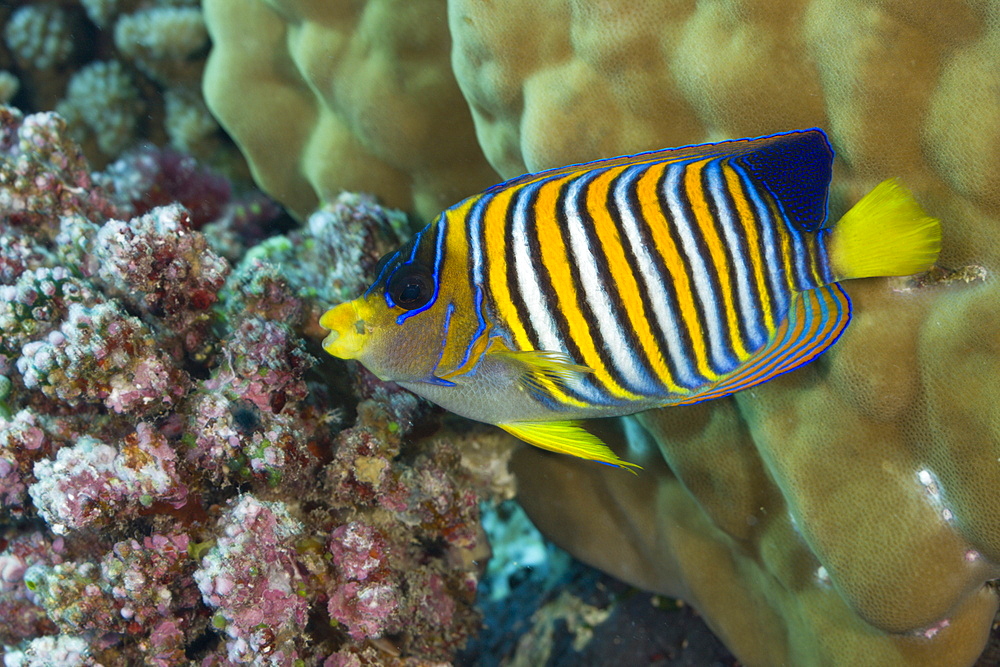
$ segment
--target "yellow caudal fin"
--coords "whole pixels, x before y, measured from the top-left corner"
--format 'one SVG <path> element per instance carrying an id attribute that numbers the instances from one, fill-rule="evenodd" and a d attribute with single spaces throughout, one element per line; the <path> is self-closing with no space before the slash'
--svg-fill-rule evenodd
<path id="1" fill-rule="evenodd" d="M 854 205 L 833 227 L 829 247 L 831 266 L 837 280 L 883 276 L 904 276 L 922 272 L 930 268 L 938 258 L 941 242 L 940 221 L 927 215 L 914 198 L 910 191 L 894 178 L 881 183 Z"/>
<path id="2" fill-rule="evenodd" d="M 625 461 L 619 457 L 596 436 L 582 428 L 578 423 L 571 421 L 552 421 L 548 422 L 510 422 L 496 425 L 529 444 L 554 452 L 573 455 L 577 457 L 631 470 L 631 468 L 641 469 L 641 466 Z"/>

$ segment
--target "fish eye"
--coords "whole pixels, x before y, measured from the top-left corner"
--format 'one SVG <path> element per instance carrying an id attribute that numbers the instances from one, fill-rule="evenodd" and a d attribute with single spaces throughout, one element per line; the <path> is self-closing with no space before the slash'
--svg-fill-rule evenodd
<path id="1" fill-rule="evenodd" d="M 427 304 L 433 296 L 433 282 L 429 271 L 424 266 L 417 264 L 405 264 L 397 269 L 389 279 L 386 289 L 395 304 L 406 310 L 414 310 Z"/>

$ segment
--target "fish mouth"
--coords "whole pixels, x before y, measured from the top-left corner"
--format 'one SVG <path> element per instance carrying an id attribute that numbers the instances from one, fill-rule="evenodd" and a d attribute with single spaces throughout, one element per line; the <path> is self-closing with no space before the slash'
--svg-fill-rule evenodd
<path id="1" fill-rule="evenodd" d="M 366 328 L 364 320 L 359 312 L 355 300 L 337 306 L 329 310 L 320 318 L 319 323 L 322 327 L 331 330 L 322 343 L 324 349 L 333 356 L 344 359 L 356 359 L 362 352 L 365 344 Z"/>

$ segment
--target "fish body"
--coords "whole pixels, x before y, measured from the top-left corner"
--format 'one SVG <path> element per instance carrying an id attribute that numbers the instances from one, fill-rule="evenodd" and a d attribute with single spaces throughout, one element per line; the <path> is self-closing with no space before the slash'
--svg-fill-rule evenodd
<path id="1" fill-rule="evenodd" d="M 449 208 L 400 249 L 382 259 L 375 281 L 360 298 L 327 311 L 320 323 L 331 331 L 323 346 L 334 356 L 358 359 L 383 380 L 392 380 L 460 415 L 498 425 L 535 445 L 615 465 L 628 465 L 576 423 L 579 419 L 625 415 L 661 406 L 691 403 L 732 394 L 809 362 L 834 343 L 851 319 L 850 301 L 838 282 L 856 277 L 915 274 L 934 264 L 940 245 L 940 223 L 925 215 L 909 193 L 892 180 L 879 185 L 833 227 L 825 226 L 833 153 L 822 130 L 806 131 L 642 153 L 524 175 L 488 189 Z"/>

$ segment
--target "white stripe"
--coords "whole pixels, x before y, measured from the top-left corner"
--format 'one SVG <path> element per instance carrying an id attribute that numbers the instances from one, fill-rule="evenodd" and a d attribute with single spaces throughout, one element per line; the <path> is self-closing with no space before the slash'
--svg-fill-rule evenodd
<path id="1" fill-rule="evenodd" d="M 470 211 L 467 224 L 467 233 L 470 251 L 471 267 L 474 284 L 479 287 L 484 287 L 483 272 L 484 268 L 483 261 L 483 248 L 482 227 L 483 213 L 488 205 L 492 200 L 492 196 L 483 195 L 480 200 L 475 203 Z"/>
<path id="2" fill-rule="evenodd" d="M 697 223 L 686 218 L 686 214 L 677 194 L 682 186 L 680 180 L 689 165 L 683 163 L 669 166 L 663 184 L 665 198 L 681 243 L 682 249 L 689 261 L 696 295 L 702 304 L 708 330 L 708 343 L 715 368 L 723 371 L 731 367 L 730 356 L 724 346 L 726 340 L 721 312 L 722 306 L 712 288 L 709 278 L 709 269 L 697 246 L 692 225 Z"/>
<path id="3" fill-rule="evenodd" d="M 541 288 L 541 280 L 532 261 L 531 249 L 528 240 L 528 227 L 529 213 L 528 209 L 533 193 L 545 183 L 539 182 L 525 187 L 515 195 L 514 210 L 510 242 L 514 257 L 514 269 L 518 285 L 518 290 L 525 305 L 528 317 L 538 336 L 540 349 L 550 351 L 558 351 L 570 356 L 568 349 L 549 310 L 555 304 L 549 304 Z M 604 402 L 602 393 L 585 377 L 567 384 L 568 388 L 580 394 L 583 399 L 596 404 Z"/>
<path id="4" fill-rule="evenodd" d="M 547 306 L 545 295 L 541 292 L 540 280 L 531 261 L 531 252 L 529 247 L 527 226 L 528 214 L 527 209 L 532 195 L 541 185 L 537 183 L 521 189 L 515 196 L 516 197 L 510 241 L 514 257 L 514 268 L 519 290 L 530 321 L 537 334 L 541 350 L 566 350 L 557 328 Z"/>
<path id="5" fill-rule="evenodd" d="M 709 189 L 719 215 L 728 253 L 734 265 L 738 287 L 739 311 L 738 317 L 749 325 L 750 345 L 755 348 L 763 344 L 767 338 L 762 313 L 754 302 L 751 284 L 751 268 L 748 264 L 749 256 L 749 248 L 746 254 L 739 252 L 741 235 L 737 228 L 735 217 L 736 213 L 729 206 L 729 202 L 725 194 L 726 187 L 722 171 L 722 165 L 715 161 L 708 169 Z M 734 198 L 739 193 L 733 193 Z"/>
<path id="6" fill-rule="evenodd" d="M 740 176 L 745 190 L 749 195 L 756 211 L 761 235 L 761 245 L 765 252 L 763 269 L 768 278 L 772 303 L 772 309 L 777 321 L 781 321 L 785 316 L 789 307 L 790 297 L 787 285 L 782 274 L 782 263 L 779 245 L 774 226 L 774 220 L 769 209 L 761 198 L 755 184 L 744 171 L 733 164 L 733 168 Z"/>
<path id="7" fill-rule="evenodd" d="M 694 387 L 703 382 L 692 363 L 691 350 L 686 347 L 680 335 L 680 326 L 669 296 L 662 284 L 671 277 L 658 273 L 648 248 L 643 244 L 638 221 L 629 203 L 627 193 L 637 179 L 648 169 L 649 165 L 635 165 L 620 180 L 614 191 L 614 196 L 619 210 L 622 216 L 622 229 L 631 246 L 638 265 L 640 276 L 658 327 L 666 339 L 667 349 L 660 351 L 669 355 L 679 375 L 676 380 L 681 386 Z"/>
<path id="8" fill-rule="evenodd" d="M 580 214 L 579 206 L 586 206 L 585 202 L 578 202 L 580 193 L 590 181 L 603 172 L 597 172 L 585 177 L 574 179 L 567 189 L 564 205 L 566 210 L 568 233 L 573 260 L 579 270 L 583 294 L 592 312 L 608 350 L 608 357 L 627 388 L 637 393 L 649 392 L 649 379 L 624 334 L 621 322 L 616 318 L 617 310 L 598 274 L 595 256 L 583 228 L 584 223 Z"/>
<path id="9" fill-rule="evenodd" d="M 815 286 L 813 280 L 810 275 L 807 265 L 807 251 L 804 245 L 802 235 L 793 222 L 785 221 L 785 227 L 792 240 L 792 253 L 798 275 L 798 286 L 803 289 L 808 289 Z"/>

